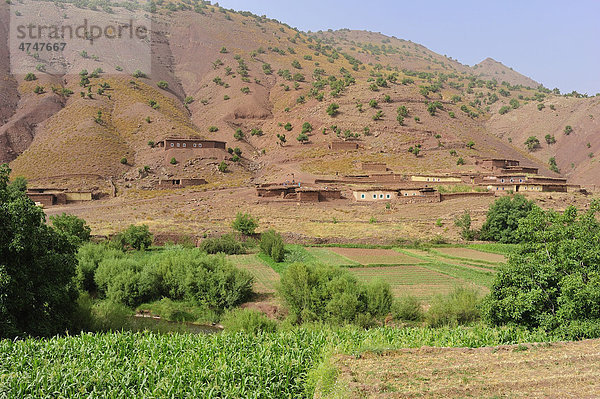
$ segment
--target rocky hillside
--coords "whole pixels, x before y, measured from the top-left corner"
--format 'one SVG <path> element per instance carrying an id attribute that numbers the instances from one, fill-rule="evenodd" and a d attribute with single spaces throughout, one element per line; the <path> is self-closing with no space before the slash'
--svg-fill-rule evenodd
<path id="1" fill-rule="evenodd" d="M 578 183 L 600 183 L 594 152 L 600 153 L 600 141 L 597 134 L 598 98 L 565 97 L 538 87 L 538 83 L 490 59 L 471 68 L 410 41 L 362 31 L 301 32 L 279 22 L 247 13 L 240 13 L 199 2 L 163 3 L 155 10 L 135 10 L 152 18 L 152 69 L 135 76 L 117 72 L 114 60 L 107 58 L 89 59 L 76 52 L 67 53 L 67 72 L 59 75 L 32 69 L 38 79 L 26 82 L 23 75 L 10 75 L 6 45 L 0 45 L 0 161 L 10 161 L 15 173 L 41 182 L 84 175 L 123 180 L 143 186 L 147 180 L 166 175 L 194 175 L 214 182 L 227 181 L 231 184 L 247 184 L 253 181 L 274 181 L 291 174 L 304 178 L 357 172 L 360 160 L 385 161 L 396 172 L 464 172 L 476 170 L 474 160 L 483 156 L 511 157 L 541 168 L 548 175 L 555 174 L 548 169 L 548 159 L 554 155 L 561 171 Z M 170 165 L 150 143 L 172 135 L 212 138 L 227 141 L 229 147 L 241 149 L 241 161 L 229 162 L 231 174 L 217 173 L 214 164 Z M 79 10 L 74 5 L 40 1 L 34 5 L 42 12 L 55 13 L 60 7 L 66 18 Z M 348 152 L 330 152 L 326 144 L 339 139 L 358 141 L 361 149 Z M 1 4 L 0 42 L 7 43 L 8 4 Z M 541 144 L 528 150 L 524 143 L 529 136 L 536 136 Z M 110 20 L 110 12 L 95 11 L 96 18 Z M 546 145 L 545 134 L 555 136 L 556 143 Z M 418 157 L 407 151 L 420 145 Z M 572 126 L 573 134 L 563 134 L 566 125 Z M 90 82 L 82 85 L 83 71 Z"/>

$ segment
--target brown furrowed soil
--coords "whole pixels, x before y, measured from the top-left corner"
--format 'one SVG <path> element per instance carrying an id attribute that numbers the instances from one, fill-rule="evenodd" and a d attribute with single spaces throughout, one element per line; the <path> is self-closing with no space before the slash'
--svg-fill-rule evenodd
<path id="1" fill-rule="evenodd" d="M 507 258 L 503 255 L 484 252 L 478 251 L 473 249 L 465 248 L 436 248 L 435 251 L 448 256 L 468 259 L 486 261 L 484 262 L 505 263 Z"/>
<path id="2" fill-rule="evenodd" d="M 330 248 L 330 250 L 336 253 L 363 265 L 378 264 L 388 264 L 392 265 L 407 264 L 414 264 L 423 263 L 423 261 L 417 258 L 402 254 L 390 249 L 374 249 L 352 248 Z"/>
<path id="3" fill-rule="evenodd" d="M 433 348 L 407 349 L 381 354 L 364 354 L 359 358 L 343 355 L 336 357 L 335 364 L 340 370 L 339 382 L 348 387 L 352 398 L 461 398 L 467 397 L 550 398 L 599 398 L 600 392 L 600 340 L 588 340 L 577 342 L 491 347 L 474 349 L 462 348 Z"/>

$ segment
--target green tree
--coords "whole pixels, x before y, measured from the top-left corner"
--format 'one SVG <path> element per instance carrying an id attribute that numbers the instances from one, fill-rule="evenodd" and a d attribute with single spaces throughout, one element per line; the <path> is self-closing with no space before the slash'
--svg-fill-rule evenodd
<path id="1" fill-rule="evenodd" d="M 339 105 L 336 103 L 332 103 L 328 106 L 327 110 L 327 114 L 333 117 L 337 115 L 339 112 Z"/>
<path id="2" fill-rule="evenodd" d="M 225 161 L 221 161 L 221 162 L 218 166 L 218 168 L 219 172 L 223 173 L 227 172 L 228 166 L 226 162 Z"/>
<path id="3" fill-rule="evenodd" d="M 563 214 L 551 210 L 545 211 L 536 207 L 520 224 L 519 233 L 523 240 L 522 246 L 510 257 L 507 265 L 499 270 L 483 307 L 485 319 L 492 324 L 497 325 L 510 323 L 533 328 L 539 327 L 555 332 L 567 339 L 577 339 L 600 336 L 600 224 L 596 215 L 600 209 L 600 203 L 596 200 L 590 206 L 590 210 L 579 215 L 574 207 L 568 207 Z"/>
<path id="4" fill-rule="evenodd" d="M 572 133 L 573 129 L 571 125 L 566 125 L 564 129 L 564 134 L 566 135 L 570 135 L 568 134 Z"/>
<path id="5" fill-rule="evenodd" d="M 474 239 L 476 235 L 476 231 L 471 229 L 472 221 L 470 212 L 466 209 L 462 215 L 455 218 L 454 222 L 455 226 L 461 228 L 461 237 L 465 240 L 469 241 Z"/>
<path id="6" fill-rule="evenodd" d="M 62 333 L 73 326 L 73 316 L 76 309 L 76 300 L 78 295 L 74 281 L 76 266 L 75 247 L 66 236 L 46 224 L 43 210 L 32 202 L 21 187 L 16 188 L 8 183 L 10 172 L 8 165 L 0 165 L 0 337 L 11 338 L 24 335 L 41 336 L 50 336 Z"/>
<path id="7" fill-rule="evenodd" d="M 556 143 L 556 139 L 554 135 L 547 134 L 545 137 L 545 140 L 548 145 L 554 144 Z"/>
<path id="8" fill-rule="evenodd" d="M 72 243 L 77 246 L 89 241 L 91 237 L 91 229 L 84 220 L 74 215 L 63 213 L 60 215 L 56 215 L 50 216 L 50 220 L 54 229 L 67 235 Z"/>
<path id="9" fill-rule="evenodd" d="M 130 249 L 143 251 L 152 245 L 152 233 L 149 232 L 149 227 L 146 225 L 137 226 L 132 224 L 125 230 L 117 234 L 113 239 L 113 245 L 124 251 Z"/>
<path id="10" fill-rule="evenodd" d="M 254 235 L 255 231 L 258 226 L 258 219 L 254 218 L 250 214 L 238 212 L 232 224 L 233 229 L 240 232 L 245 235 Z"/>
<path id="11" fill-rule="evenodd" d="M 527 200 L 523 195 L 517 194 L 512 197 L 508 196 L 500 198 L 490 205 L 486 219 L 481 230 L 481 236 L 482 240 L 495 241 L 502 243 L 518 243 L 522 240 L 518 232 L 519 223 L 524 218 L 535 208 L 537 208 L 533 200 Z"/>
<path id="12" fill-rule="evenodd" d="M 540 147 L 540 142 L 538 138 L 534 136 L 529 136 L 525 142 L 526 143 L 524 143 L 529 151 L 532 151 Z"/>

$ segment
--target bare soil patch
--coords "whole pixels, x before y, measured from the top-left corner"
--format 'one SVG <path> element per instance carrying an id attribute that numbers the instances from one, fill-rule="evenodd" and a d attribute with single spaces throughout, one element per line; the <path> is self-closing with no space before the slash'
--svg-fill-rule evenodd
<path id="1" fill-rule="evenodd" d="M 352 248 L 330 248 L 331 251 L 350 259 L 363 265 L 378 264 L 388 264 L 392 265 L 407 264 L 417 264 L 422 263 L 425 261 L 388 249 L 374 249 Z"/>
<path id="2" fill-rule="evenodd" d="M 341 372 L 340 381 L 349 387 L 351 398 L 411 398 L 416 397 L 437 398 L 490 397 L 533 398 L 598 398 L 600 390 L 600 340 L 589 340 L 578 342 L 492 347 L 472 349 L 464 348 L 433 348 L 407 349 L 381 354 L 365 354 L 358 359 L 352 356 L 338 356 L 335 363 Z"/>

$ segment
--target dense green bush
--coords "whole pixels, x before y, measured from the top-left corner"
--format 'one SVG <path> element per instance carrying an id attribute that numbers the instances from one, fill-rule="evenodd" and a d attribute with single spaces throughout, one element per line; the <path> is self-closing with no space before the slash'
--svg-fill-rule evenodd
<path id="1" fill-rule="evenodd" d="M 232 224 L 233 229 L 240 232 L 245 235 L 254 235 L 255 231 L 258 226 L 258 219 L 256 219 L 249 214 L 238 212 Z"/>
<path id="2" fill-rule="evenodd" d="M 474 288 L 457 287 L 447 295 L 437 295 L 432 299 L 430 307 L 425 316 L 428 326 L 437 327 L 445 325 L 455 326 L 455 325 L 472 323 L 480 318 L 480 312 L 478 308 L 480 301 L 479 293 Z"/>
<path id="3" fill-rule="evenodd" d="M 155 301 L 164 297 L 174 300 L 185 300 L 218 312 L 236 306 L 248 298 L 251 293 L 253 279 L 246 271 L 238 270 L 221 255 L 207 255 L 199 249 L 183 249 L 175 247 L 159 252 L 141 252 L 124 254 L 120 256 L 106 257 L 99 262 L 94 278 L 100 297 L 105 297 L 110 301 L 134 307 L 142 303 Z"/>
<path id="4" fill-rule="evenodd" d="M 259 311 L 251 309 L 242 309 L 238 308 L 227 311 L 223 316 L 221 320 L 221 323 L 227 332 L 235 333 L 240 332 L 255 334 L 262 332 L 272 333 L 276 331 L 277 325 L 275 321 L 271 320 L 263 313 Z"/>
<path id="5" fill-rule="evenodd" d="M 527 200 L 523 195 L 517 194 L 513 196 L 501 197 L 491 204 L 487 214 L 487 217 L 481 229 L 481 239 L 489 241 L 496 241 L 502 243 L 517 243 L 521 242 L 522 238 L 519 234 L 518 229 L 520 221 L 530 213 L 532 209 L 537 208 L 533 200 Z"/>
<path id="6" fill-rule="evenodd" d="M 512 323 L 532 328 L 542 327 L 547 330 L 557 330 L 564 338 L 598 337 L 600 332 L 600 223 L 597 218 L 600 204 L 596 199 L 591 205 L 589 211 L 579 215 L 574 207 L 569 207 L 563 214 L 553 211 L 545 211 L 536 207 L 520 222 L 519 234 L 524 242 L 509 259 L 508 264 L 500 270 L 495 279 L 490 294 L 484 302 L 484 315 L 486 320 L 495 325 Z"/>
<path id="7" fill-rule="evenodd" d="M 65 234 L 60 233 L 45 223 L 45 215 L 42 209 L 34 204 L 26 195 L 26 186 L 23 179 L 16 180 L 16 184 L 8 184 L 10 172 L 8 165 L 4 164 L 0 167 L 0 338 L 8 337 L 12 338 L 19 335 L 48 336 L 61 333 L 72 326 L 72 318 L 76 308 L 77 291 L 73 279 L 76 267 L 76 247 Z"/>
<path id="8" fill-rule="evenodd" d="M 71 215 L 64 213 L 57 215 L 50 216 L 50 220 L 52 223 L 54 229 L 66 235 L 73 244 L 79 245 L 90 240 L 91 234 L 91 228 L 86 224 L 85 220 L 81 219 L 74 215 Z"/>
<path id="9" fill-rule="evenodd" d="M 282 236 L 278 233 L 273 230 L 268 230 L 260 234 L 261 238 L 259 247 L 261 252 L 269 256 L 276 262 L 282 262 L 284 258 L 285 253 L 284 246 L 284 242 Z"/>
<path id="10" fill-rule="evenodd" d="M 367 286 L 357 281 L 355 277 L 346 270 L 330 266 L 295 263 L 288 267 L 281 277 L 279 292 L 290 313 L 290 318 L 293 323 L 316 321 L 323 321 L 336 324 L 355 323 L 365 324 L 365 319 L 384 316 L 389 313 L 392 300 L 392 295 L 388 284 L 376 282 Z"/>
<path id="11" fill-rule="evenodd" d="M 208 238 L 202 241 L 200 245 L 200 249 L 205 252 L 209 254 L 225 253 L 229 255 L 240 254 L 246 253 L 243 244 L 237 240 L 232 234 L 227 234 L 220 237 L 214 238 Z"/>
<path id="12" fill-rule="evenodd" d="M 409 295 L 405 295 L 407 296 L 402 296 L 396 299 L 392 305 L 391 310 L 392 315 L 396 320 L 411 321 L 420 321 L 423 319 L 424 315 L 422 304 L 416 297 Z"/>
<path id="13" fill-rule="evenodd" d="M 146 250 L 152 243 L 152 236 L 147 225 L 142 225 L 138 226 L 134 225 L 130 225 L 127 229 L 119 233 L 113 237 L 112 242 L 113 246 L 114 246 L 125 251 L 130 249 L 137 250 Z"/>
<path id="14" fill-rule="evenodd" d="M 103 244 L 85 243 L 79 249 L 77 255 L 78 264 L 77 266 L 75 279 L 80 290 L 89 292 L 93 294 L 97 291 L 97 286 L 94 279 L 94 276 L 100 262 L 105 259 L 114 258 L 120 258 L 124 256 L 124 254 L 121 250 L 115 249 Z"/>

